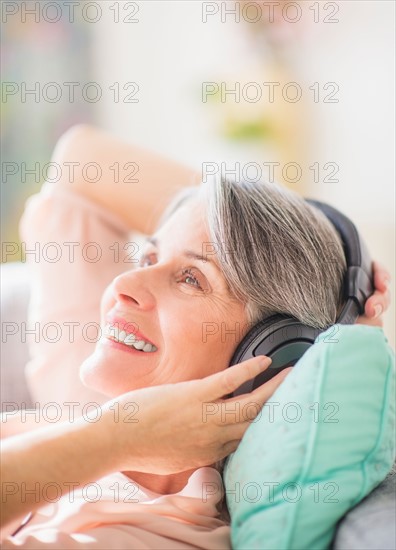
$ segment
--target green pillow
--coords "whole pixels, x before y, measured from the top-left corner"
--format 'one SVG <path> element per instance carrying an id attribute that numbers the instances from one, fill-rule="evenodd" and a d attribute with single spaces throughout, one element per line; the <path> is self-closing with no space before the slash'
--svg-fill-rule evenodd
<path id="1" fill-rule="evenodd" d="M 238 550 L 325 549 L 331 544 L 337 522 L 387 476 L 394 462 L 395 396 L 394 354 L 381 328 L 359 325 L 334 325 L 316 338 L 314 345 L 308 350 L 249 427 L 238 449 L 227 460 L 224 471 L 226 497 L 231 519 L 231 533 L 232 547 Z"/>

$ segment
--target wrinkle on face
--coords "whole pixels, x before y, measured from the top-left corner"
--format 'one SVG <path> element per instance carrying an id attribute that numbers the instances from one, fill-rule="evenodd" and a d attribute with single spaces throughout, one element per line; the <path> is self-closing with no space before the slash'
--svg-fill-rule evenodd
<path id="1" fill-rule="evenodd" d="M 205 217 L 205 207 L 201 198 L 194 198 L 181 206 L 156 232 L 157 246 L 149 243 L 143 253 L 149 255 L 149 260 L 145 265 L 123 273 L 118 282 L 116 291 L 114 281 L 105 291 L 101 305 L 102 319 L 107 312 L 121 310 L 128 321 L 133 321 L 142 327 L 144 333 L 158 345 L 158 351 L 144 356 L 122 352 L 98 342 L 95 351 L 82 365 L 81 374 L 84 383 L 112 397 L 138 388 L 205 377 L 228 367 L 231 357 L 243 335 L 241 329 L 248 323 L 245 305 L 230 294 L 226 280 L 221 270 L 210 263 L 183 257 L 183 250 L 192 250 L 202 254 L 203 244 L 210 242 Z M 196 288 L 191 279 L 181 277 L 181 271 L 190 267 L 207 286 L 205 292 Z M 205 330 L 209 325 L 219 330 L 205 338 Z M 239 340 L 236 335 L 227 335 L 226 330 L 235 330 L 239 323 Z"/>

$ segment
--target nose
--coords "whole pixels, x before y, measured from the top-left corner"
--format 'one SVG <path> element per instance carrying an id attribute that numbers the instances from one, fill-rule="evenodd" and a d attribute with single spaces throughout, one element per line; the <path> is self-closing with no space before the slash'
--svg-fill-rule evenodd
<path id="1" fill-rule="evenodd" d="M 150 289 L 153 288 L 153 282 L 147 271 L 143 272 L 142 270 L 138 269 L 126 272 L 119 275 L 113 280 L 112 287 L 112 291 L 114 299 L 124 306 L 129 307 L 137 308 L 141 310 L 148 311 L 154 308 L 156 301 L 154 296 Z"/>

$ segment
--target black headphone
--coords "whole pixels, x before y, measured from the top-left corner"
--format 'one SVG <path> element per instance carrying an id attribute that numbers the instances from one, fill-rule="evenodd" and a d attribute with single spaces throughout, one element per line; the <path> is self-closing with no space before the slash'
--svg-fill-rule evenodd
<path id="1" fill-rule="evenodd" d="M 242 384 L 232 395 L 235 396 L 251 392 L 287 367 L 293 366 L 313 344 L 315 339 L 324 329 L 318 329 L 303 324 L 296 319 L 285 315 L 277 314 L 258 322 L 247 334 L 237 347 L 230 362 L 230 366 L 244 361 L 258 355 L 265 355 L 272 359 L 272 365 L 257 377 Z M 344 215 L 336 209 L 327 204 L 315 200 L 305 199 L 308 203 L 322 211 L 334 226 L 341 238 L 347 264 L 347 269 L 344 281 L 344 298 L 345 304 L 336 322 L 342 324 L 354 324 L 358 316 L 364 312 L 364 306 L 367 299 L 374 291 L 371 259 L 367 248 L 353 223 Z"/>

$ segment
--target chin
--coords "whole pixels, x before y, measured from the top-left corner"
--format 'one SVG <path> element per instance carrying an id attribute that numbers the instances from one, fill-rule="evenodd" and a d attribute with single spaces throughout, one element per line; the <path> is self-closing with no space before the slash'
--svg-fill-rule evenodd
<path id="1" fill-rule="evenodd" d="M 113 398 L 129 390 L 122 390 L 124 389 L 114 387 L 116 381 L 115 378 L 114 371 L 110 377 L 108 371 L 106 374 L 106 367 L 101 366 L 97 361 L 94 353 L 83 362 L 80 368 L 80 379 L 85 386 L 93 390 L 97 391 L 110 398 Z"/>
<path id="2" fill-rule="evenodd" d="M 130 363 L 124 364 L 114 360 L 110 362 L 108 358 L 104 359 L 97 353 L 93 353 L 80 365 L 80 379 L 85 386 L 91 389 L 99 392 L 112 399 L 125 393 L 145 387 L 149 384 L 148 380 L 144 381 L 141 377 L 137 376 L 137 371 L 132 369 Z"/>

